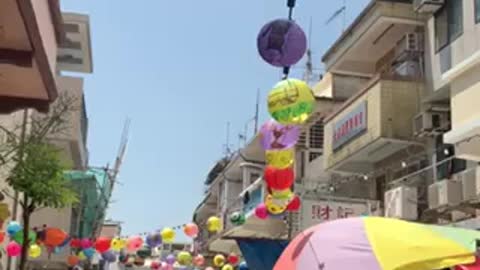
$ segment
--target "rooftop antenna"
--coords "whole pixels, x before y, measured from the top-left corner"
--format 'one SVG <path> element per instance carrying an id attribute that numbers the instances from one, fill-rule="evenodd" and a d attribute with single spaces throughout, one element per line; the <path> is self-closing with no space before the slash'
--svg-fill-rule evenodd
<path id="1" fill-rule="evenodd" d="M 332 14 L 332 16 L 327 20 L 325 24 L 328 25 L 333 21 L 339 16 L 341 15 L 343 16 L 342 21 L 342 32 L 344 32 L 346 28 L 346 17 L 347 7 L 346 0 L 343 0 L 343 6 Z"/>
<path id="2" fill-rule="evenodd" d="M 231 152 L 230 137 L 230 122 L 227 122 L 226 129 L 226 144 L 224 146 L 224 155 L 228 157 L 230 156 L 232 151 Z"/>
<path id="3" fill-rule="evenodd" d="M 257 134 L 258 130 L 259 114 L 259 110 L 260 94 L 260 90 L 261 89 L 257 88 L 256 105 L 255 109 L 254 124 L 254 132 L 253 136 L 255 136 Z"/>
<path id="4" fill-rule="evenodd" d="M 308 83 L 310 83 L 312 78 L 313 69 L 312 58 L 311 43 L 312 23 L 312 17 L 310 17 L 309 29 L 308 40 L 308 47 L 306 52 L 307 58 L 304 76 L 304 81 Z"/>

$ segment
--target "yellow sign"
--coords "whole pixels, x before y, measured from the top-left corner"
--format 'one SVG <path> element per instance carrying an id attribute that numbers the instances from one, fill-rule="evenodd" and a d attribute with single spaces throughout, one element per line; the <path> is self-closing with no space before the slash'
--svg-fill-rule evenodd
<path id="1" fill-rule="evenodd" d="M 269 94 L 268 99 L 268 110 L 272 117 L 278 122 L 282 124 L 301 124 L 305 122 L 313 111 L 315 99 L 311 89 L 305 82 L 297 79 L 289 79 L 279 82 Z"/>
<path id="2" fill-rule="evenodd" d="M 292 166 L 294 162 L 294 149 L 292 148 L 293 149 L 279 150 L 267 150 L 266 153 L 266 160 L 267 164 L 275 168 L 280 169 L 285 169 Z"/>

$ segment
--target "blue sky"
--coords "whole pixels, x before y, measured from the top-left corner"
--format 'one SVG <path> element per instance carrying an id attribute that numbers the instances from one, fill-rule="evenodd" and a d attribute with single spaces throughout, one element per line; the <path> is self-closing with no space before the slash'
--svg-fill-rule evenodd
<path id="1" fill-rule="evenodd" d="M 190 222 L 193 211 L 202 198 L 203 183 L 210 168 L 221 156 L 226 134 L 226 123 L 231 122 L 231 142 L 235 148 L 238 144 L 238 133 L 242 131 L 247 120 L 253 116 L 257 89 L 261 90 L 261 120 L 267 119 L 265 98 L 270 88 L 279 80 L 280 70 L 264 63 L 256 53 L 256 36 L 262 25 L 272 19 L 287 16 L 286 0 L 211 0 L 207 1 L 189 0 L 144 0 L 138 1 L 116 0 L 62 0 L 62 10 L 89 14 L 91 21 L 94 73 L 85 77 L 85 89 L 89 121 L 89 136 L 90 166 L 102 166 L 113 161 L 117 151 L 124 119 L 128 116 L 132 119 L 130 140 L 126 158 L 120 174 L 121 186 L 117 185 L 113 197 L 116 202 L 111 205 L 107 217 L 124 222 L 124 232 L 128 234 L 152 231 L 164 226 L 172 226 Z M 327 26 L 324 22 L 343 5 L 341 0 L 298 0 L 293 17 L 308 32 L 310 17 L 313 21 L 311 41 L 315 68 L 321 68 L 321 56 L 343 30 L 341 17 Z M 351 22 L 369 0 L 348 0 L 347 21 Z M 291 77 L 302 77 L 302 69 L 294 69 Z"/>

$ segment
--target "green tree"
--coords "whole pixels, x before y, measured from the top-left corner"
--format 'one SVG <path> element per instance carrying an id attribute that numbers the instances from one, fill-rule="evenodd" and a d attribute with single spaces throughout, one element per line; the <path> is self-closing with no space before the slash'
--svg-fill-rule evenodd
<path id="1" fill-rule="evenodd" d="M 9 185 L 15 192 L 14 197 L 5 190 L 4 193 L 18 202 L 22 211 L 23 235 L 22 252 L 19 265 L 19 270 L 24 270 L 28 259 L 28 249 L 31 244 L 28 240 L 31 214 L 42 208 L 63 208 L 77 202 L 77 197 L 64 173 L 67 168 L 61 160 L 61 151 L 52 144 L 56 136 L 61 136 L 69 128 L 68 123 L 69 116 L 74 108 L 75 103 L 73 99 L 66 96 L 60 96 L 47 115 L 25 110 L 22 124 L 14 128 L 0 127 L 7 137 L 7 141 L 2 150 L 2 162 L 6 165 L 10 165 L 11 169 L 7 181 Z"/>

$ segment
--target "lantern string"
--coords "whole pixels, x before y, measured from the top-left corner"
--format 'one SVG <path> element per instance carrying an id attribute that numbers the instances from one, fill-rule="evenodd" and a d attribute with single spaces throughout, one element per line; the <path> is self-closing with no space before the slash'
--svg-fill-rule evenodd
<path id="1" fill-rule="evenodd" d="M 288 18 L 289 20 L 293 20 L 293 8 L 294 10 L 296 0 L 287 0 L 288 14 Z M 289 74 L 290 68 L 291 67 L 284 67 L 283 70 L 283 75 L 282 80 L 283 80 L 287 79 Z"/>

